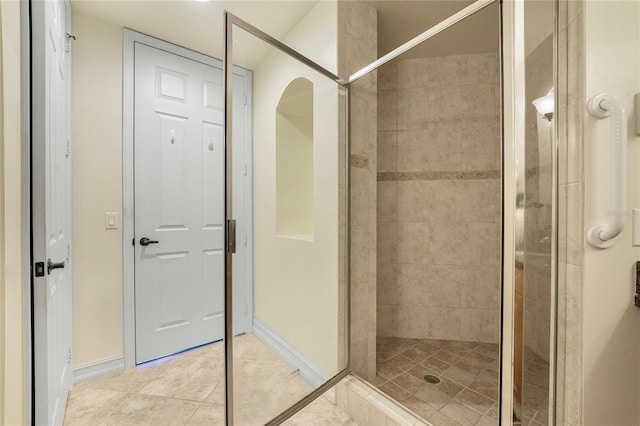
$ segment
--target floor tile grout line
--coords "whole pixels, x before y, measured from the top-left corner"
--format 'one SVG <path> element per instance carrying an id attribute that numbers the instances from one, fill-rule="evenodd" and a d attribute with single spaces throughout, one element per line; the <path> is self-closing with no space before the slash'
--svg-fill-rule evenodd
<path id="1" fill-rule="evenodd" d="M 486 373 L 497 376 L 497 372 L 492 370 L 492 366 L 495 362 L 494 358 L 498 357 L 498 352 L 491 350 L 491 346 L 487 346 L 480 342 L 462 342 L 468 345 L 450 345 L 458 341 L 448 341 L 443 345 L 439 345 L 435 351 L 422 352 L 429 355 L 421 361 L 417 361 L 406 356 L 407 351 L 416 347 L 422 340 L 418 339 L 418 341 L 412 340 L 412 345 L 406 347 L 402 350 L 396 352 L 382 363 L 391 361 L 401 355 L 411 361 L 411 367 L 398 369 L 403 372 L 391 378 L 380 375 L 385 381 L 377 386 L 379 388 L 388 383 L 394 385 L 415 397 L 414 393 L 393 381 L 404 374 L 420 379 L 409 372 L 417 366 L 424 368 L 429 372 L 429 367 L 424 365 L 424 362 L 433 357 L 444 364 L 449 366 L 448 369 L 454 366 L 470 375 L 472 379 L 470 385 L 465 385 L 442 373 L 432 372 L 443 377 L 461 387 L 460 391 L 453 396 L 444 393 L 448 398 L 446 403 L 439 408 L 434 407 L 424 400 L 420 401 L 436 410 L 430 417 L 438 413 L 448 404 L 454 401 L 479 416 L 478 422 L 485 416 L 492 418 L 489 414 L 497 399 L 496 394 L 491 396 L 468 387 L 478 381 L 485 380 L 481 376 Z M 458 398 L 465 391 L 471 392 L 473 395 L 477 395 L 489 402 L 484 411 L 475 409 Z M 436 354 L 445 349 L 456 357 L 454 362 L 439 359 Z M 481 369 L 476 373 L 463 369 L 459 365 L 463 360 Z M 402 338 L 393 340 L 383 345 L 377 345 L 377 351 L 389 345 L 395 345 L 403 348 Z M 423 343 L 432 339 L 422 339 Z M 481 360 L 475 357 L 479 355 Z M 483 356 L 487 360 L 482 360 Z M 428 420 L 423 417 L 418 417 Z"/>

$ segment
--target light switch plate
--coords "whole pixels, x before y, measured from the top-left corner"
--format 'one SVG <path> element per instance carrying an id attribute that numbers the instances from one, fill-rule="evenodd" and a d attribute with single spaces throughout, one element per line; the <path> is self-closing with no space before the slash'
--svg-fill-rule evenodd
<path id="1" fill-rule="evenodd" d="M 112 229 L 118 229 L 119 225 L 118 217 L 118 213 L 116 212 L 105 212 L 105 229 L 109 230 Z"/>

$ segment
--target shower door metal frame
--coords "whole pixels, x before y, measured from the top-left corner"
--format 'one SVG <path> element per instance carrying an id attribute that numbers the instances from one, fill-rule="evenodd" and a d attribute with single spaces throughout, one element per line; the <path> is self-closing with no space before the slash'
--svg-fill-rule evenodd
<path id="1" fill-rule="evenodd" d="M 349 306 L 350 296 L 350 258 L 348 249 L 350 240 L 350 199 L 349 182 L 350 178 L 349 163 L 350 154 L 348 125 L 350 114 L 349 84 L 335 74 L 254 26 L 225 10 L 224 15 L 225 21 L 223 79 L 225 130 L 225 217 L 226 221 L 225 238 L 227 245 L 225 256 L 225 376 L 226 395 L 225 400 L 225 420 L 227 426 L 233 426 L 233 348 L 232 297 L 233 291 L 232 268 L 232 259 L 236 237 L 229 232 L 234 226 L 232 206 L 232 133 L 233 67 L 228 65 L 233 63 L 233 27 L 236 26 L 284 53 L 333 81 L 343 89 L 347 100 L 345 145 L 346 149 L 345 169 L 345 194 L 346 206 L 345 243 L 346 248 L 345 252 L 344 291 L 345 301 L 344 306 Z M 267 423 L 268 426 L 274 426 L 282 423 L 334 386 L 350 373 L 350 359 L 349 355 L 350 343 L 350 311 L 346 308 L 345 321 L 346 367 L 300 400 Z"/>
<path id="2" fill-rule="evenodd" d="M 524 0 L 502 0 L 500 4 L 501 29 L 500 34 L 502 125 L 502 185 L 503 189 L 502 210 L 502 310 L 500 388 L 500 425 L 513 425 L 514 407 L 513 401 L 514 387 L 515 288 L 517 276 L 522 277 L 524 252 L 524 200 L 525 178 L 524 147 L 525 137 L 524 34 Z"/>
<path id="3" fill-rule="evenodd" d="M 525 229 L 524 214 L 525 210 L 526 180 L 526 125 L 525 121 L 526 93 L 525 89 L 526 79 L 525 21 L 524 0 L 500 0 L 502 74 L 501 78 L 502 96 L 502 134 L 503 200 L 502 204 L 503 224 L 502 254 L 503 264 L 503 277 L 501 359 L 500 397 L 501 401 L 500 412 L 501 425 L 512 425 L 516 414 L 514 381 L 515 333 L 520 332 L 524 335 L 524 327 L 517 331 L 515 293 L 517 281 L 524 279 Z M 558 125 L 557 118 L 552 121 L 552 185 L 551 228 L 550 313 L 550 326 L 549 407 L 549 426 L 556 425 L 557 384 L 556 379 L 558 324 L 557 320 L 558 276 Z M 558 100 L 559 0 L 550 0 L 550 5 L 553 9 L 553 71 L 554 105 L 558 106 Z"/>

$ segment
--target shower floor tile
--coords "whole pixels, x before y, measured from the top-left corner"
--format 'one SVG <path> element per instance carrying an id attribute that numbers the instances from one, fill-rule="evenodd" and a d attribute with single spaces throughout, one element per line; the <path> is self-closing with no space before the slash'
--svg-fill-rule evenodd
<path id="1" fill-rule="evenodd" d="M 372 384 L 435 426 L 446 425 L 498 425 L 497 403 L 498 393 L 499 344 L 428 339 L 411 339 L 387 337 L 378 337 L 377 348 L 378 373 Z M 428 374 L 437 376 L 440 380 L 438 384 L 427 383 L 423 377 Z"/>

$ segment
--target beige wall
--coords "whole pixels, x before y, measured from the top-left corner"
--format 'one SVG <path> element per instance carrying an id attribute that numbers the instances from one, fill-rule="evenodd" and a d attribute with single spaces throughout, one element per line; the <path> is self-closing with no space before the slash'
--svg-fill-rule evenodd
<path id="1" fill-rule="evenodd" d="M 254 69 L 253 106 L 254 216 L 255 316 L 330 376 L 338 371 L 338 154 L 338 93 L 336 84 L 279 52 L 272 52 Z M 276 143 L 276 107 L 289 83 L 303 76 L 313 83 L 314 136 L 313 151 L 313 239 L 308 241 L 276 236 Z M 332 2 L 319 2 L 284 40 L 291 45 L 317 45 L 325 54 L 316 60 L 329 69 L 336 69 L 336 5 Z"/>
<path id="2" fill-rule="evenodd" d="M 378 335 L 413 338 L 431 338 L 491 342 L 498 342 L 500 310 L 500 201 L 499 59 L 496 53 L 416 59 L 403 59 L 386 65 L 379 70 L 378 93 Z"/>
<path id="3" fill-rule="evenodd" d="M 21 72 L 20 25 L 20 3 L 16 1 L 2 1 L 0 5 L 0 35 L 1 39 L 0 58 L 1 77 L 0 92 L 0 137 L 2 141 L 0 152 L 0 381 L 0 423 L 7 425 L 25 424 L 25 390 L 24 385 L 25 363 L 23 323 L 22 237 L 21 148 Z"/>
<path id="4" fill-rule="evenodd" d="M 75 366 L 97 361 L 123 354 L 123 317 L 122 230 L 104 230 L 104 212 L 122 212 L 122 28 L 89 16 L 73 13 L 73 30 L 76 37 L 73 48 L 73 175 L 74 297 L 73 326 Z"/>
<path id="5" fill-rule="evenodd" d="M 314 226 L 314 202 L 313 198 L 314 172 L 314 143 L 313 126 L 314 120 L 313 97 L 313 83 L 306 79 L 300 78 L 291 82 L 282 94 L 277 107 L 276 119 L 276 218 L 277 234 L 283 237 L 305 239 L 313 241 Z"/>
<path id="6" fill-rule="evenodd" d="M 640 249 L 631 246 L 632 225 L 627 213 L 627 225 L 614 246 L 605 250 L 595 248 L 585 241 L 583 274 L 584 284 L 583 360 L 584 364 L 584 425 L 614 424 L 619 425 L 638 425 L 640 420 L 640 310 L 633 305 L 634 283 L 634 263 L 640 259 Z M 584 5 L 585 62 L 586 66 L 585 101 L 603 91 L 612 92 L 623 105 L 629 118 L 627 210 L 640 207 L 640 170 L 637 166 L 640 156 L 640 138 L 635 135 L 633 115 L 633 96 L 640 91 L 640 3 L 624 1 L 586 1 Z M 584 215 L 584 233 L 593 225 L 607 221 L 606 211 L 609 207 L 609 149 L 611 119 L 599 120 L 589 115 L 583 102 L 576 106 L 584 114 L 585 156 Z M 571 308 L 567 304 L 567 316 Z"/>

